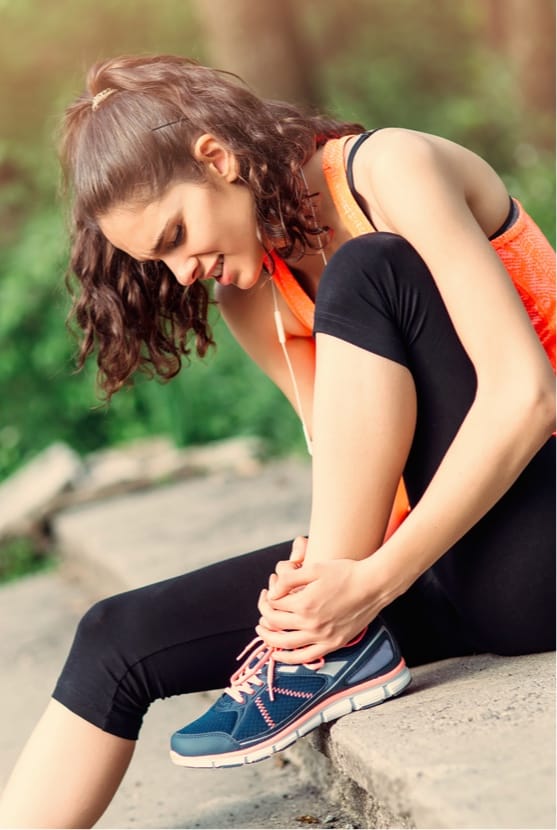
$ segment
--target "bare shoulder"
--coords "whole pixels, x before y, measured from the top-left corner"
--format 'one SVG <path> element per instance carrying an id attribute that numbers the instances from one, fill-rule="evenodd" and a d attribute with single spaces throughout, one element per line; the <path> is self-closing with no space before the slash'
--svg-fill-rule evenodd
<path id="1" fill-rule="evenodd" d="M 394 127 L 382 129 L 368 139 L 358 151 L 354 164 L 354 174 L 356 185 L 369 205 L 371 212 L 383 220 L 384 229 L 390 229 L 385 203 L 394 192 L 398 199 L 414 189 L 421 191 L 421 200 L 426 200 L 437 192 L 433 182 L 443 183 L 456 199 L 460 199 L 470 207 L 482 227 L 489 228 L 508 210 L 508 196 L 505 185 L 490 165 L 475 152 L 443 137 L 407 129 Z"/>
<path id="2" fill-rule="evenodd" d="M 474 160 L 485 163 L 477 154 L 449 139 L 439 136 L 405 128 L 389 127 L 380 130 L 363 143 L 358 152 L 358 158 L 364 161 L 369 170 L 384 170 L 386 166 L 393 170 L 401 161 L 405 163 L 412 162 L 435 161 L 440 164 L 452 165 L 465 163 L 470 164 Z"/>

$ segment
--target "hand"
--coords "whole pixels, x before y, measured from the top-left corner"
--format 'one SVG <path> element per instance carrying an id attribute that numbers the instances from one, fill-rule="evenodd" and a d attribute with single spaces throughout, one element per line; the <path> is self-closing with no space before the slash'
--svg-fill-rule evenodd
<path id="1" fill-rule="evenodd" d="M 361 577 L 361 562 L 344 559 L 338 559 L 325 562 L 300 565 L 292 560 L 278 563 L 275 574 L 271 577 L 269 589 L 261 592 L 258 606 L 261 616 L 257 631 L 267 644 L 278 650 L 275 657 L 282 662 L 295 664 L 311 662 L 345 644 L 355 637 L 381 610 L 380 590 L 374 593 Z"/>

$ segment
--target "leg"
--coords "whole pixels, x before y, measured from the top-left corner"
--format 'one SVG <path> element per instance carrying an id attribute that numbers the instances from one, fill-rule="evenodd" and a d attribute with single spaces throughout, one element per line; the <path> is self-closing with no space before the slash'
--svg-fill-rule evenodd
<path id="1" fill-rule="evenodd" d="M 317 338 L 313 425 L 314 429 L 313 445 L 312 510 L 306 562 L 338 557 L 363 559 L 379 547 L 384 537 L 395 494 L 411 445 L 415 427 L 416 397 L 412 375 L 405 366 L 328 334 L 320 333 Z"/>
<path id="2" fill-rule="evenodd" d="M 448 360 L 435 362 L 435 352 L 457 338 L 428 269 L 409 244 L 393 234 L 376 234 L 356 239 L 343 246 L 332 259 L 322 279 L 317 297 L 315 323 L 317 346 L 314 415 L 314 470 L 312 515 L 307 558 L 366 557 L 381 544 L 397 484 L 404 470 L 417 499 L 413 470 L 418 470 L 418 485 L 425 488 L 472 402 L 475 391 L 475 375 L 465 355 L 449 349 Z"/>
<path id="3" fill-rule="evenodd" d="M 551 438 L 536 455 L 511 488 L 483 519 L 437 562 L 433 569 L 446 594 L 467 626 L 467 632 L 477 651 L 486 651 L 504 655 L 513 655 L 555 650 L 555 438 Z"/>
<path id="4" fill-rule="evenodd" d="M 55 700 L 51 700 L 22 753 L 12 773 L 0 802 L 0 826 L 13 828 L 18 827 L 91 827 L 100 817 L 110 802 L 127 768 L 135 747 L 135 742 L 114 736 L 89 723 Z"/>
<path id="5" fill-rule="evenodd" d="M 0 827 L 87 827 L 96 822 L 109 804 L 130 761 L 144 715 L 153 699 L 225 686 L 236 665 L 235 656 L 252 636 L 257 617 L 256 599 L 278 560 L 288 558 L 291 546 L 289 542 L 214 565 L 186 575 L 100 601 L 80 621 L 74 644 L 48 707 L 29 740 L 8 783 L 0 803 Z"/>
<path id="6" fill-rule="evenodd" d="M 320 543 L 311 549 L 315 557 L 342 556 L 359 557 L 377 547 L 381 518 L 374 505 L 379 488 L 386 487 L 390 497 L 398 463 L 404 467 L 404 477 L 411 503 L 417 502 L 429 483 L 474 399 L 476 384 L 475 371 L 459 341 L 433 279 L 423 261 L 405 240 L 390 234 L 377 234 L 348 242 L 332 259 L 318 291 L 315 328 L 321 343 L 323 361 L 316 378 L 316 395 L 329 412 L 314 414 L 321 433 L 314 460 L 319 464 L 311 529 Z M 454 646 L 514 653 L 551 648 L 554 641 L 554 457 L 552 440 L 535 457 L 512 488 L 477 526 L 439 561 L 427 578 L 427 592 L 442 592 L 467 635 L 464 642 L 457 636 Z M 403 371 L 410 373 L 415 391 L 415 428 L 409 438 L 412 419 L 397 412 L 397 407 L 406 407 L 414 414 L 414 402 Z M 400 615 L 387 608 L 384 617 L 393 619 L 395 634 Z M 402 630 L 400 640 L 404 651 L 408 632 Z M 350 511 L 348 523 L 341 514 L 341 509 Z M 386 441 L 396 444 L 394 449 L 381 446 Z M 341 503 L 335 500 L 336 493 L 343 494 Z M 399 599 L 394 610 L 407 602 Z M 359 509 L 351 510 L 352 499 Z M 417 593 L 424 595 L 424 584 Z"/>

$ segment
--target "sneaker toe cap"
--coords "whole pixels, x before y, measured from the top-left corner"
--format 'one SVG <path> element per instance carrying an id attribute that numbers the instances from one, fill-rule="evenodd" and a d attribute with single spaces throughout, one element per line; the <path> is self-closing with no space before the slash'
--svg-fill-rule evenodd
<path id="1" fill-rule="evenodd" d="M 221 732 L 206 733 L 202 734 L 189 733 L 185 733 L 178 731 L 171 736 L 171 750 L 183 756 L 200 756 L 232 752 L 239 749 L 240 745 L 228 734 Z"/>

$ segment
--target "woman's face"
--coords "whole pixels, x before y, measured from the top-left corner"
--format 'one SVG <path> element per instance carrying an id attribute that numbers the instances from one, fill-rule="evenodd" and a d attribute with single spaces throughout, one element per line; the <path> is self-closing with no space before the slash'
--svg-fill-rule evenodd
<path id="1" fill-rule="evenodd" d="M 182 285 L 188 286 L 198 279 L 214 279 L 222 285 L 234 285 L 242 289 L 251 288 L 260 278 L 265 252 L 258 238 L 253 195 L 246 186 L 238 182 L 236 175 L 219 158 L 218 163 L 207 163 L 207 181 L 202 183 L 181 182 L 171 185 L 161 197 L 146 204 L 133 202 L 120 204 L 112 208 L 98 220 L 102 232 L 113 245 L 137 260 L 158 260 L 164 262 Z"/>

